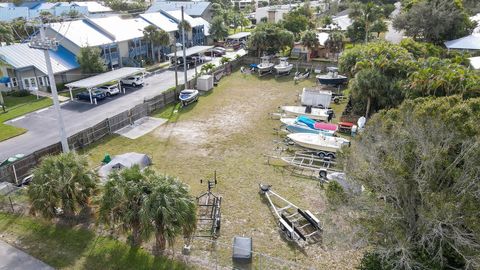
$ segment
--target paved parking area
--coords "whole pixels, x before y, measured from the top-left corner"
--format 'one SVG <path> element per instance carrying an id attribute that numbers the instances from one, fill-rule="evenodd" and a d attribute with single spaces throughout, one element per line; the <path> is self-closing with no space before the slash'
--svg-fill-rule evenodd
<path id="1" fill-rule="evenodd" d="M 11 246 L 4 242 L 0 240 L 0 270 L 53 270 L 53 268 L 39 260 L 20 250 Z"/>
<path id="2" fill-rule="evenodd" d="M 101 121 L 106 118 L 132 108 L 137 105 L 143 103 L 144 99 L 148 99 L 157 95 L 175 85 L 175 72 L 171 70 L 165 70 L 160 73 L 145 78 L 145 86 L 140 88 L 128 88 L 125 94 L 121 94 L 104 100 L 95 105 L 86 102 L 70 101 L 63 103 L 61 107 L 67 135 L 70 136 Z M 6 123 L 29 130 L 24 134 L 2 142 L 0 142 L 0 161 L 17 154 L 28 154 L 60 141 L 59 137 L 58 126 L 55 112 L 51 106 L 49 108 L 34 112 L 23 117 L 12 120 Z M 227 53 L 227 57 L 234 58 L 236 54 L 244 55 L 245 51 L 240 51 Z M 183 72 L 179 70 L 178 75 L 179 84 L 183 84 Z M 190 80 L 195 74 L 195 69 L 190 69 L 187 73 Z M 218 64 L 221 58 L 216 58 L 210 62 Z M 200 66 L 196 69 L 200 71 Z"/>

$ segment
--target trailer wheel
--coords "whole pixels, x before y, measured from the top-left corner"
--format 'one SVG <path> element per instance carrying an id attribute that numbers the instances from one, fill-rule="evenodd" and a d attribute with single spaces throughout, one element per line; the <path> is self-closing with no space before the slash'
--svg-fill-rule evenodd
<path id="1" fill-rule="evenodd" d="M 322 179 L 326 179 L 327 175 L 327 172 L 322 170 L 319 172 L 319 177 Z"/>
<path id="2" fill-rule="evenodd" d="M 334 98 L 334 100 L 333 100 L 335 104 L 339 104 L 340 103 L 340 99 L 338 98 Z"/>
<path id="3" fill-rule="evenodd" d="M 279 221 L 279 225 L 282 231 L 285 231 L 285 226 L 280 222 Z"/>
<path id="4" fill-rule="evenodd" d="M 326 156 L 324 152 L 319 152 L 318 155 L 318 157 L 322 159 Z"/>
<path id="5" fill-rule="evenodd" d="M 326 155 L 328 158 L 333 159 L 335 158 L 335 155 L 331 153 L 330 153 Z"/>
<path id="6" fill-rule="evenodd" d="M 293 241 L 292 235 L 289 231 L 285 231 L 287 238 L 292 239 Z"/>

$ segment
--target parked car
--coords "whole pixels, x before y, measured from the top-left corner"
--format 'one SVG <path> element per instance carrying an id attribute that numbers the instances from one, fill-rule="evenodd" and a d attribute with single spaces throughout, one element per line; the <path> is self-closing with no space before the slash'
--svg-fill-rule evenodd
<path id="1" fill-rule="evenodd" d="M 120 93 L 120 91 L 117 84 L 114 84 L 110 85 L 106 85 L 98 87 L 94 90 L 99 90 L 103 92 L 109 97 Z"/>
<path id="2" fill-rule="evenodd" d="M 207 50 L 204 54 L 207 56 L 217 57 L 225 55 L 225 51 L 223 50 L 218 49 L 214 48 Z"/>
<path id="3" fill-rule="evenodd" d="M 226 48 L 218 46 L 217 46 L 212 49 L 217 50 L 219 50 L 223 52 L 225 55 L 226 51 Z"/>
<path id="4" fill-rule="evenodd" d="M 187 56 L 186 59 L 187 69 L 193 68 L 195 65 L 195 59 L 193 57 L 189 56 Z M 183 57 L 177 57 L 177 64 L 179 68 L 183 68 Z M 174 58 L 172 58 L 172 64 L 174 64 Z"/>
<path id="5" fill-rule="evenodd" d="M 94 89 L 94 90 L 91 91 L 92 95 L 92 99 L 102 100 L 106 98 L 106 94 L 103 91 Z M 84 91 L 76 95 L 76 98 L 80 100 L 85 100 L 90 101 L 90 95 L 88 91 Z"/>
<path id="6" fill-rule="evenodd" d="M 143 86 L 144 84 L 144 77 L 140 75 L 134 75 L 136 76 L 131 76 L 123 79 L 122 78 L 121 83 L 126 85 L 130 85 L 134 87 L 139 86 Z"/>

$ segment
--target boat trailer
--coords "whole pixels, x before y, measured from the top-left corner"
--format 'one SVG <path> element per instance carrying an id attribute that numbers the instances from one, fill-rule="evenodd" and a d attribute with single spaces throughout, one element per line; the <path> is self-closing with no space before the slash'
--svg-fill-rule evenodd
<path id="1" fill-rule="evenodd" d="M 269 202 L 278 220 L 278 225 L 288 240 L 296 242 L 300 245 L 305 244 L 311 244 L 319 242 L 322 240 L 322 233 L 323 229 L 320 224 L 319 220 L 308 210 L 303 210 L 298 207 L 278 194 L 271 190 L 271 185 L 259 184 L 261 194 L 265 196 Z M 273 203 L 275 199 L 277 203 Z"/>
<path id="2" fill-rule="evenodd" d="M 343 172 L 337 166 L 337 162 L 328 157 L 323 157 L 325 158 L 318 157 L 318 154 L 314 152 L 296 152 L 292 155 L 288 156 L 277 157 L 292 167 L 292 172 L 299 175 L 308 176 L 316 178 L 323 180 L 327 180 L 327 174 L 334 172 Z"/>
<path id="3" fill-rule="evenodd" d="M 216 171 L 214 173 L 214 180 L 207 180 L 207 191 L 196 198 L 197 200 L 197 224 L 196 228 L 195 237 L 207 237 L 212 239 L 216 239 L 219 235 L 219 233 L 221 222 L 221 207 L 222 197 L 214 194 L 210 190 L 217 184 Z M 200 183 L 203 183 L 203 180 L 200 180 Z"/>

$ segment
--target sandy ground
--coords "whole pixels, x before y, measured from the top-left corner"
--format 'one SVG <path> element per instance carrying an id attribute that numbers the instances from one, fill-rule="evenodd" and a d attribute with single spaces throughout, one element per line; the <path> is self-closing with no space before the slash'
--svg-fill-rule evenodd
<path id="1" fill-rule="evenodd" d="M 286 104 L 294 104 L 302 87 L 313 85 L 313 81 L 305 81 L 296 86 L 291 79 L 259 78 L 254 76 L 236 73 L 222 80 L 219 86 L 184 113 L 180 114 L 176 122 L 165 124 L 139 139 L 131 140 L 120 137 L 112 137 L 101 143 L 87 152 L 93 162 L 100 161 L 105 153 L 118 154 L 130 151 L 146 153 L 152 157 L 155 169 L 168 174 L 177 176 L 191 187 L 192 194 L 198 195 L 206 190 L 206 186 L 200 184 L 200 179 L 210 179 L 216 169 L 219 183 L 213 192 L 223 196 L 221 233 L 215 250 L 208 240 L 194 240 L 192 254 L 187 260 L 197 265 L 215 264 L 230 266 L 232 252 L 231 248 L 233 236 L 248 236 L 253 237 L 256 267 L 263 269 L 275 269 L 282 268 L 299 269 L 303 267 L 317 269 L 355 269 L 363 252 L 354 236 L 355 230 L 349 221 L 355 217 L 355 213 L 347 206 L 331 207 L 326 200 L 322 186 L 315 180 L 295 177 L 284 169 L 266 164 L 264 154 L 271 153 L 276 146 L 275 141 L 281 140 L 273 129 L 279 127 L 280 121 L 270 119 L 269 113 L 276 111 L 279 106 Z M 320 219 L 324 226 L 323 242 L 302 248 L 284 240 L 279 231 L 269 206 L 258 192 L 258 183 L 267 183 L 272 185 L 274 190 L 299 206 L 308 209 Z M 284 261 L 291 261 L 291 265 Z"/>

